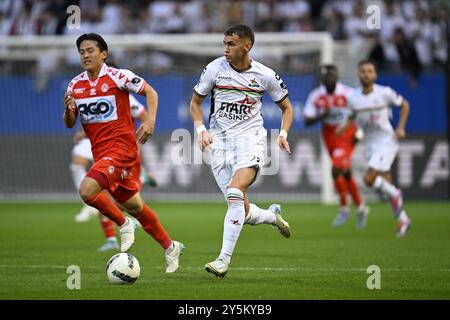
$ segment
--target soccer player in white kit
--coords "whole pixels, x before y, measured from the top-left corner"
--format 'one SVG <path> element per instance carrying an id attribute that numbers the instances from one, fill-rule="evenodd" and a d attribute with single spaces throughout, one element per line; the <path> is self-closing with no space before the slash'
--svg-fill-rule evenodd
<path id="1" fill-rule="evenodd" d="M 380 191 L 387 196 L 390 200 L 394 215 L 398 221 L 397 232 L 398 237 L 404 236 L 412 222 L 404 210 L 401 190 L 392 184 L 392 178 L 390 172 L 391 166 L 395 159 L 398 151 L 398 139 L 405 138 L 405 127 L 409 112 L 409 102 L 389 87 L 376 84 L 377 75 L 375 65 L 369 61 L 361 61 L 358 66 L 358 73 L 361 86 L 349 98 L 349 107 L 352 113 L 348 120 L 337 128 L 337 133 L 341 134 L 350 126 L 354 118 L 364 131 L 365 150 L 368 161 L 368 168 L 364 176 L 364 181 L 366 185 Z M 390 121 L 391 117 L 391 109 L 393 105 L 400 107 L 400 117 L 395 131 Z"/>
<path id="2" fill-rule="evenodd" d="M 237 25 L 227 29 L 224 33 L 224 55 L 208 64 L 195 87 L 190 106 L 190 110 L 198 136 L 200 149 L 211 151 L 211 166 L 216 181 L 226 199 L 228 208 L 224 221 L 222 249 L 217 259 L 204 265 L 207 271 L 221 277 L 227 273 L 231 258 L 240 233 L 244 224 L 268 224 L 277 228 L 284 237 L 288 238 L 291 234 L 290 225 L 282 218 L 280 205 L 272 204 L 266 211 L 250 203 L 246 194 L 249 187 L 256 178 L 257 174 L 264 164 L 264 154 L 266 147 L 267 132 L 263 126 L 261 111 L 263 93 L 267 91 L 282 111 L 282 123 L 278 141 L 279 148 L 291 154 L 287 136 L 293 120 L 293 110 L 289 100 L 287 86 L 273 70 L 250 58 L 249 53 L 254 43 L 254 32 L 246 25 Z M 210 132 L 203 124 L 202 101 L 211 92 Z"/>

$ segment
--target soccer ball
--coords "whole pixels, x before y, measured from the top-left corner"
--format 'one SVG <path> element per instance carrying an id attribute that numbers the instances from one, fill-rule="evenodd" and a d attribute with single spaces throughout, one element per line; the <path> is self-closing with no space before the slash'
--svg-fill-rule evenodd
<path id="1" fill-rule="evenodd" d="M 140 274 L 140 266 L 138 260 L 132 255 L 128 253 L 118 253 L 110 258 L 107 264 L 107 275 L 110 282 L 116 284 L 133 284 L 138 278 Z"/>

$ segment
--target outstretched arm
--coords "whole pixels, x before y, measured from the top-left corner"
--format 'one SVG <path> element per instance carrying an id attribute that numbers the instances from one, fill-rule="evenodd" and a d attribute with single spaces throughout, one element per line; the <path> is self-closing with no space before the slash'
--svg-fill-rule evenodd
<path id="1" fill-rule="evenodd" d="M 64 103 L 65 107 L 63 117 L 64 122 L 67 128 L 71 128 L 75 125 L 78 113 L 75 105 L 73 95 L 70 93 L 66 93 L 64 97 Z"/>
<path id="2" fill-rule="evenodd" d="M 136 133 L 136 137 L 140 144 L 144 144 L 151 135 L 153 134 L 155 125 L 157 111 L 158 105 L 158 95 L 156 91 L 147 83 L 146 83 L 144 88 L 141 93 L 146 99 L 147 111 L 145 119 L 141 123 Z"/>
<path id="3" fill-rule="evenodd" d="M 401 108 L 399 120 L 397 127 L 395 131 L 398 139 L 402 139 L 405 138 L 406 134 L 405 130 L 410 108 L 409 102 L 408 101 L 404 99 L 400 107 Z"/>
<path id="4" fill-rule="evenodd" d="M 212 142 L 212 137 L 210 137 L 208 132 L 205 127 L 203 123 L 203 114 L 201 106 L 202 101 L 205 98 L 201 96 L 194 92 L 191 99 L 190 106 L 190 113 L 192 118 L 194 122 L 194 126 L 198 135 L 198 139 L 199 145 L 203 152 Z"/>
<path id="5" fill-rule="evenodd" d="M 316 117 L 304 117 L 304 122 L 306 126 L 309 126 L 315 124 L 315 123 L 323 120 L 328 116 L 330 112 L 327 108 L 325 112 L 321 114 Z"/>
<path id="6" fill-rule="evenodd" d="M 281 128 L 279 136 L 277 140 L 280 148 L 291 154 L 290 146 L 287 140 L 287 136 L 292 124 L 293 120 L 293 108 L 290 101 L 288 97 L 287 97 L 277 104 L 282 111 L 282 117 Z"/>

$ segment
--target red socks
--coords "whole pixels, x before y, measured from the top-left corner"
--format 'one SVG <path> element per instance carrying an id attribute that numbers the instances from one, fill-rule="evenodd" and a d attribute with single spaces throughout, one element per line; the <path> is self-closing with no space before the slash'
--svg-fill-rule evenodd
<path id="1" fill-rule="evenodd" d="M 335 187 L 340 198 L 340 205 L 342 206 L 346 206 L 347 204 L 347 185 L 345 180 L 343 176 L 341 175 L 339 175 L 334 181 Z"/>
<path id="2" fill-rule="evenodd" d="M 104 215 L 114 222 L 119 226 L 125 223 L 125 217 L 121 211 L 107 195 L 101 192 L 98 193 L 98 194 L 87 200 L 85 200 L 86 204 L 87 204 L 96 208 Z"/>
<path id="3" fill-rule="evenodd" d="M 99 215 L 100 221 L 100 223 L 104 233 L 106 239 L 107 238 L 115 237 L 115 226 L 114 222 L 102 214 Z"/>
<path id="4" fill-rule="evenodd" d="M 353 178 L 349 178 L 351 179 L 346 180 L 347 187 L 352 197 L 354 205 L 358 207 L 361 205 L 362 201 L 360 193 L 357 185 Z"/>
<path id="5" fill-rule="evenodd" d="M 145 203 L 143 209 L 140 215 L 136 218 L 140 223 L 145 231 L 149 234 L 162 246 L 164 250 L 168 248 L 172 244 L 172 239 L 168 235 L 166 231 L 159 221 L 157 216 Z"/>

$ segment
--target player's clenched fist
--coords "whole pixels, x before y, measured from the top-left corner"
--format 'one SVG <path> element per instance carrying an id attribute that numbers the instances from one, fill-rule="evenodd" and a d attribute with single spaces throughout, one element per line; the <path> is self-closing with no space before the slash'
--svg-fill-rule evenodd
<path id="1" fill-rule="evenodd" d="M 278 136 L 277 141 L 278 144 L 281 149 L 281 150 L 285 151 L 290 155 L 291 155 L 291 151 L 290 148 L 289 143 L 287 140 L 287 135 L 282 129 L 282 133 Z"/>
<path id="2" fill-rule="evenodd" d="M 73 96 L 71 93 L 66 93 L 64 97 L 64 101 L 65 109 L 66 111 L 70 111 L 68 110 L 75 112 L 76 110 L 76 109 Z"/>
<path id="3" fill-rule="evenodd" d="M 202 151 L 205 151 L 208 147 L 213 141 L 212 137 L 209 134 L 204 125 L 202 125 L 197 128 L 198 138 L 198 140 L 199 146 Z"/>
<path id="4" fill-rule="evenodd" d="M 147 123 L 142 123 L 139 127 L 136 133 L 136 137 L 139 143 L 144 144 L 147 140 L 153 133 L 154 129 L 154 125 L 151 125 Z"/>

